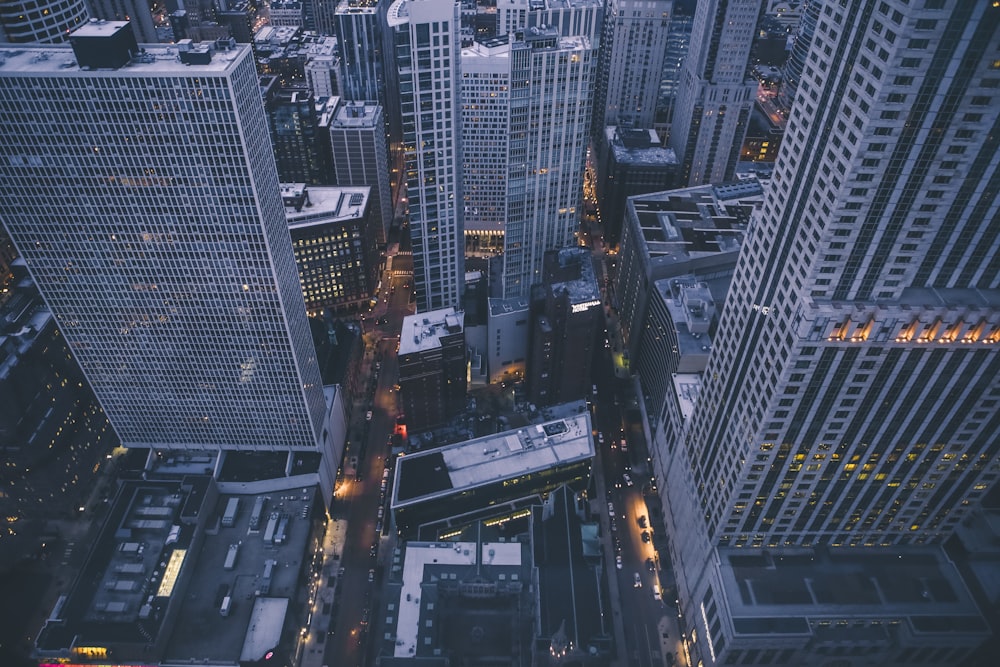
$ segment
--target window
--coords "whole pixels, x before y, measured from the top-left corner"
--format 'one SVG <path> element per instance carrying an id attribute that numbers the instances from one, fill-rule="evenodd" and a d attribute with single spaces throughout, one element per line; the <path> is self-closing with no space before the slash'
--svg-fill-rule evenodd
<path id="1" fill-rule="evenodd" d="M 910 39 L 908 43 L 908 48 L 915 49 L 924 49 L 928 48 L 929 44 L 929 39 Z"/>
<path id="2" fill-rule="evenodd" d="M 918 30 L 932 30 L 937 26 L 937 21 L 932 19 L 918 19 L 915 24 L 915 28 Z"/>
<path id="3" fill-rule="evenodd" d="M 921 62 L 921 58 L 902 58 L 900 62 L 901 67 L 906 68 L 916 68 L 920 67 Z"/>

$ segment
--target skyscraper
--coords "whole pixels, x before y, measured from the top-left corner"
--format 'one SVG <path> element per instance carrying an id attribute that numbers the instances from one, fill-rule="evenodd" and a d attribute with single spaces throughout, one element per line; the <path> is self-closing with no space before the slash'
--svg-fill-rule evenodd
<path id="1" fill-rule="evenodd" d="M 459 5 L 451 0 L 399 0 L 389 8 L 388 23 L 394 37 L 396 79 L 398 80 L 410 232 L 413 253 L 415 290 L 418 312 L 458 306 L 464 289 L 464 230 L 460 168 L 461 142 L 459 97 L 460 72 Z"/>
<path id="2" fill-rule="evenodd" d="M 334 157 L 334 165 L 337 184 L 341 186 L 357 186 L 368 185 L 371 189 L 373 223 L 369 226 L 375 233 L 375 237 L 380 247 L 387 243 L 389 231 L 394 216 L 391 196 L 383 110 L 381 106 L 349 101 L 337 110 L 329 125 L 330 141 Z"/>
<path id="3" fill-rule="evenodd" d="M 611 0 L 605 18 L 606 25 L 602 52 L 601 75 L 602 91 L 597 95 L 602 102 L 595 111 L 595 133 L 600 133 L 607 124 L 632 128 L 652 128 L 656 103 L 663 71 L 673 0 Z"/>
<path id="4" fill-rule="evenodd" d="M 671 545 L 671 559 L 677 571 L 683 612 L 697 639 L 690 646 L 706 664 L 740 660 L 756 629 L 788 649 L 771 664 L 806 664 L 845 639 L 850 628 L 869 630 L 866 653 L 881 664 L 914 664 L 914 650 L 935 664 L 957 664 L 985 629 L 976 616 L 963 623 L 955 610 L 969 597 L 943 573 L 949 566 L 930 549 L 946 540 L 997 483 L 1000 421 L 1000 198 L 999 103 L 1000 10 L 993 3 L 889 0 L 875 4 L 823 2 L 767 199 L 743 247 L 691 418 L 678 417 L 678 399 L 668 396 L 655 459 L 665 479 L 668 523 L 686 539 Z M 831 599 L 817 581 L 799 603 L 837 602 L 837 610 L 813 611 L 795 630 L 719 620 L 751 606 L 772 622 L 776 607 L 765 609 L 759 581 L 756 602 L 728 587 L 743 576 L 735 568 L 760 564 L 783 572 L 785 552 L 831 565 L 853 558 L 875 596 L 843 589 L 843 598 Z M 896 581 L 917 581 L 906 548 L 916 550 L 943 589 L 898 599 L 880 585 L 878 558 L 889 557 L 898 568 Z M 913 634 L 885 632 L 893 618 L 916 630 Z M 923 626 L 909 615 L 941 614 L 940 624 Z M 848 619 L 842 627 L 828 621 L 831 613 Z M 922 606 L 949 600 L 954 606 Z M 740 566 L 726 554 L 740 553 Z"/>
<path id="5" fill-rule="evenodd" d="M 751 49 L 761 10 L 761 0 L 708 0 L 697 4 L 690 42 L 690 48 L 683 66 L 671 126 L 670 145 L 676 152 L 681 168 L 681 183 L 689 185 L 717 183 L 732 179 L 758 86 L 749 76 Z"/>
<path id="6" fill-rule="evenodd" d="M 29 42 L 52 43 L 59 43 L 67 40 L 70 32 L 87 21 L 89 15 L 86 0 L 10 0 L 0 3 L 0 42 L 23 43 Z"/>
<path id="7" fill-rule="evenodd" d="M 385 0 L 342 0 L 337 6 L 335 14 L 336 34 L 338 38 L 343 72 L 344 95 L 347 100 L 380 104 L 386 104 L 385 78 L 383 48 L 383 28 L 386 8 L 389 3 Z"/>
<path id="8" fill-rule="evenodd" d="M 0 139 L 5 157 L 0 169 L 0 216 L 114 428 L 126 446 L 211 451 L 292 453 L 310 459 L 329 498 L 337 463 L 324 438 L 324 397 L 283 209 L 263 105 L 250 47 L 223 42 L 220 50 L 201 45 L 154 46 L 140 53 L 128 22 L 91 22 L 73 34 L 73 50 L 66 46 L 4 48 L 0 60 Z"/>

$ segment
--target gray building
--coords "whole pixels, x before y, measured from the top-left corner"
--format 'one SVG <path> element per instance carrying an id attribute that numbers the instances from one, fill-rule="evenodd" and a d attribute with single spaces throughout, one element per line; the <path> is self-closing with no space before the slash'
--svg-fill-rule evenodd
<path id="1" fill-rule="evenodd" d="M 464 333 L 464 312 L 449 308 L 435 311 L 407 316 L 403 321 L 398 351 L 400 392 L 409 433 L 416 433 L 444 425 L 465 408 L 468 371 L 467 352 Z"/>
<path id="2" fill-rule="evenodd" d="M 751 49 L 762 9 L 762 0 L 710 0 L 697 3 L 690 40 L 691 45 L 683 65 L 671 126 L 670 145 L 675 151 L 681 166 L 681 185 L 695 185 L 724 182 L 733 178 L 757 89 L 757 83 L 750 78 Z"/>
<path id="3" fill-rule="evenodd" d="M 763 191 L 759 182 L 751 181 L 722 187 L 702 186 L 631 197 L 628 202 L 616 280 L 613 284 L 612 306 L 618 311 L 624 345 L 629 359 L 636 358 L 648 325 L 647 312 L 650 301 L 656 295 L 655 282 L 663 279 L 687 277 L 702 281 L 731 276 L 754 208 L 761 204 Z"/>
<path id="4" fill-rule="evenodd" d="M 371 188 L 374 239 L 380 247 L 386 244 L 394 215 L 390 187 L 390 179 L 383 107 L 357 102 L 348 102 L 340 106 L 330 121 L 329 128 L 336 182 L 339 186 L 367 186 Z"/>
<path id="5" fill-rule="evenodd" d="M 238 459 L 263 450 L 290 461 L 302 453 L 330 496 L 337 464 L 320 377 L 285 220 L 264 110 L 250 48 L 234 44 L 147 46 L 141 55 L 128 23 L 88 24 L 73 34 L 73 46 L 0 48 L 0 139 L 9 158 L 0 171 L 7 185 L 0 201 L 0 216 L 123 445 L 131 447 L 198 450 Z M 58 136 L 43 161 L 38 155 L 38 136 Z M 185 97 L 186 113 L 171 110 L 178 93 Z M 55 184 L 40 196 L 39 183 Z"/>
<path id="6" fill-rule="evenodd" d="M 797 91 L 773 179 L 735 271 L 693 410 L 687 420 L 665 420 L 656 441 L 669 531 L 685 538 L 671 543 L 683 615 L 687 619 L 691 653 L 707 664 L 748 661 L 761 647 L 761 630 L 783 651 L 771 663 L 799 665 L 832 660 L 854 665 L 870 659 L 886 665 L 959 664 L 988 634 L 941 547 L 976 512 L 998 480 L 996 432 L 1000 423 L 1000 242 L 994 214 L 1000 203 L 993 187 L 1000 165 L 994 129 L 999 117 L 994 49 L 1000 44 L 998 12 L 987 3 L 890 1 L 874 7 L 866 3 L 824 4 Z M 756 593 L 770 587 L 756 563 L 782 576 L 782 599 L 766 599 Z M 846 563 L 857 574 L 826 579 Z M 795 615 L 801 620 L 771 625 L 771 619 Z"/>
<path id="7" fill-rule="evenodd" d="M 604 242 L 611 246 L 616 246 L 621 237 L 622 223 L 626 208 L 626 199 L 630 196 L 662 191 L 675 187 L 678 168 L 676 156 L 672 149 L 662 147 L 660 138 L 654 130 L 642 129 L 629 129 L 611 126 L 605 128 L 603 140 L 599 145 L 597 184 L 597 194 L 600 207 Z"/>

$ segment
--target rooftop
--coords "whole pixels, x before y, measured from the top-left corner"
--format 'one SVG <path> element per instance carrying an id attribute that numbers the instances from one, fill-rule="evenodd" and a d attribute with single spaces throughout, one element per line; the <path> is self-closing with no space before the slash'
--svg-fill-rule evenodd
<path id="1" fill-rule="evenodd" d="M 363 215 L 367 207 L 370 194 L 370 186 L 333 186 L 329 187 L 315 186 L 307 187 L 303 184 L 281 184 L 282 197 L 285 204 L 285 211 L 289 226 L 294 229 L 343 220 L 358 218 Z"/>
<path id="2" fill-rule="evenodd" d="M 822 618 L 846 619 L 902 618 L 909 622 L 912 632 L 949 632 L 982 634 L 988 632 L 988 627 L 954 565 L 939 549 L 920 547 L 868 552 L 815 549 L 774 550 L 749 554 L 738 548 L 719 549 L 720 569 L 730 612 L 736 633 L 759 634 L 806 634 L 823 627 Z"/>
<path id="3" fill-rule="evenodd" d="M 494 569 L 498 568 L 519 574 L 522 569 L 522 545 L 517 542 L 453 542 L 408 542 L 405 547 L 401 587 L 396 625 L 395 657 L 415 656 L 418 650 L 417 642 L 422 629 L 421 625 L 422 599 L 426 584 L 441 579 L 447 579 L 449 575 L 465 577 L 474 572 L 446 572 L 442 575 L 443 566 L 464 566 L 467 571 L 478 565 Z M 479 575 L 483 574 L 480 568 L 476 568 Z"/>
<path id="4" fill-rule="evenodd" d="M 496 298 L 488 298 L 488 304 L 491 316 L 497 316 L 505 314 L 526 312 L 529 307 L 529 300 L 525 297 L 513 297 L 508 299 Z"/>
<path id="5" fill-rule="evenodd" d="M 639 253 L 659 262 L 682 262 L 693 258 L 715 254 L 739 251 L 754 208 L 763 202 L 763 189 L 756 180 L 723 186 L 702 186 L 635 196 L 628 199 L 629 210 L 634 210 L 644 252 Z"/>
<path id="6" fill-rule="evenodd" d="M 373 127 L 376 122 L 380 122 L 381 108 L 379 105 L 368 104 L 352 101 L 345 104 L 338 109 L 333 119 L 331 127 L 336 128 L 352 128 Z"/>
<path id="7" fill-rule="evenodd" d="M 398 355 L 410 354 L 442 347 L 441 338 L 463 332 L 464 326 L 464 312 L 449 308 L 412 315 L 405 316 L 402 325 Z"/>
<path id="8" fill-rule="evenodd" d="M 0 45 L 0 76 L 12 76 L 28 73 L 35 75 L 49 74 L 64 77 L 68 76 L 81 77 L 139 77 L 153 74 L 160 76 L 198 77 L 209 73 L 222 74 L 230 72 L 238 61 L 250 51 L 250 45 L 238 44 L 225 50 L 215 50 L 216 42 L 189 45 L 193 50 L 208 49 L 211 45 L 212 56 L 209 60 L 193 65 L 182 63 L 180 54 L 185 45 L 142 45 L 144 51 L 124 66 L 113 70 L 83 70 L 78 66 L 76 56 L 70 45 Z M 73 34 L 78 35 L 82 30 L 95 31 L 106 30 L 105 26 L 114 22 L 103 24 L 86 24 Z"/>
<path id="9" fill-rule="evenodd" d="M 584 407 L 582 412 L 543 423 L 478 438 L 437 449 L 399 457 L 393 488 L 393 508 L 420 503 L 432 498 L 446 496 L 462 490 L 547 469 L 568 463 L 592 458 L 595 454 L 591 431 L 590 415 Z"/>
<path id="10" fill-rule="evenodd" d="M 608 125 L 605 129 L 606 138 L 614 154 L 615 161 L 620 164 L 624 163 L 654 166 L 652 165 L 677 166 L 677 160 L 675 152 L 669 148 L 665 148 L 660 145 L 660 140 L 655 130 L 626 129 Z"/>
<path id="11" fill-rule="evenodd" d="M 566 292 L 572 305 L 599 305 L 601 297 L 593 265 L 592 255 L 588 248 L 570 247 L 552 252 L 555 256 L 551 262 L 549 259 L 550 255 L 546 255 L 543 271 L 546 275 L 545 283 L 551 293 Z"/>

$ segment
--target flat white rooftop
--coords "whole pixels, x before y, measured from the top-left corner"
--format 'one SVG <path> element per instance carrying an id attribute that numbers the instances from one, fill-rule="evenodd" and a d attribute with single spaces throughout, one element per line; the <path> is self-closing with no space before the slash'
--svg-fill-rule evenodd
<path id="1" fill-rule="evenodd" d="M 400 457 L 394 487 L 394 508 L 422 502 L 432 498 L 446 496 L 460 491 L 500 480 L 509 479 L 561 465 L 591 458 L 595 455 L 589 411 L 584 410 L 579 414 L 475 439 L 436 449 Z"/>

